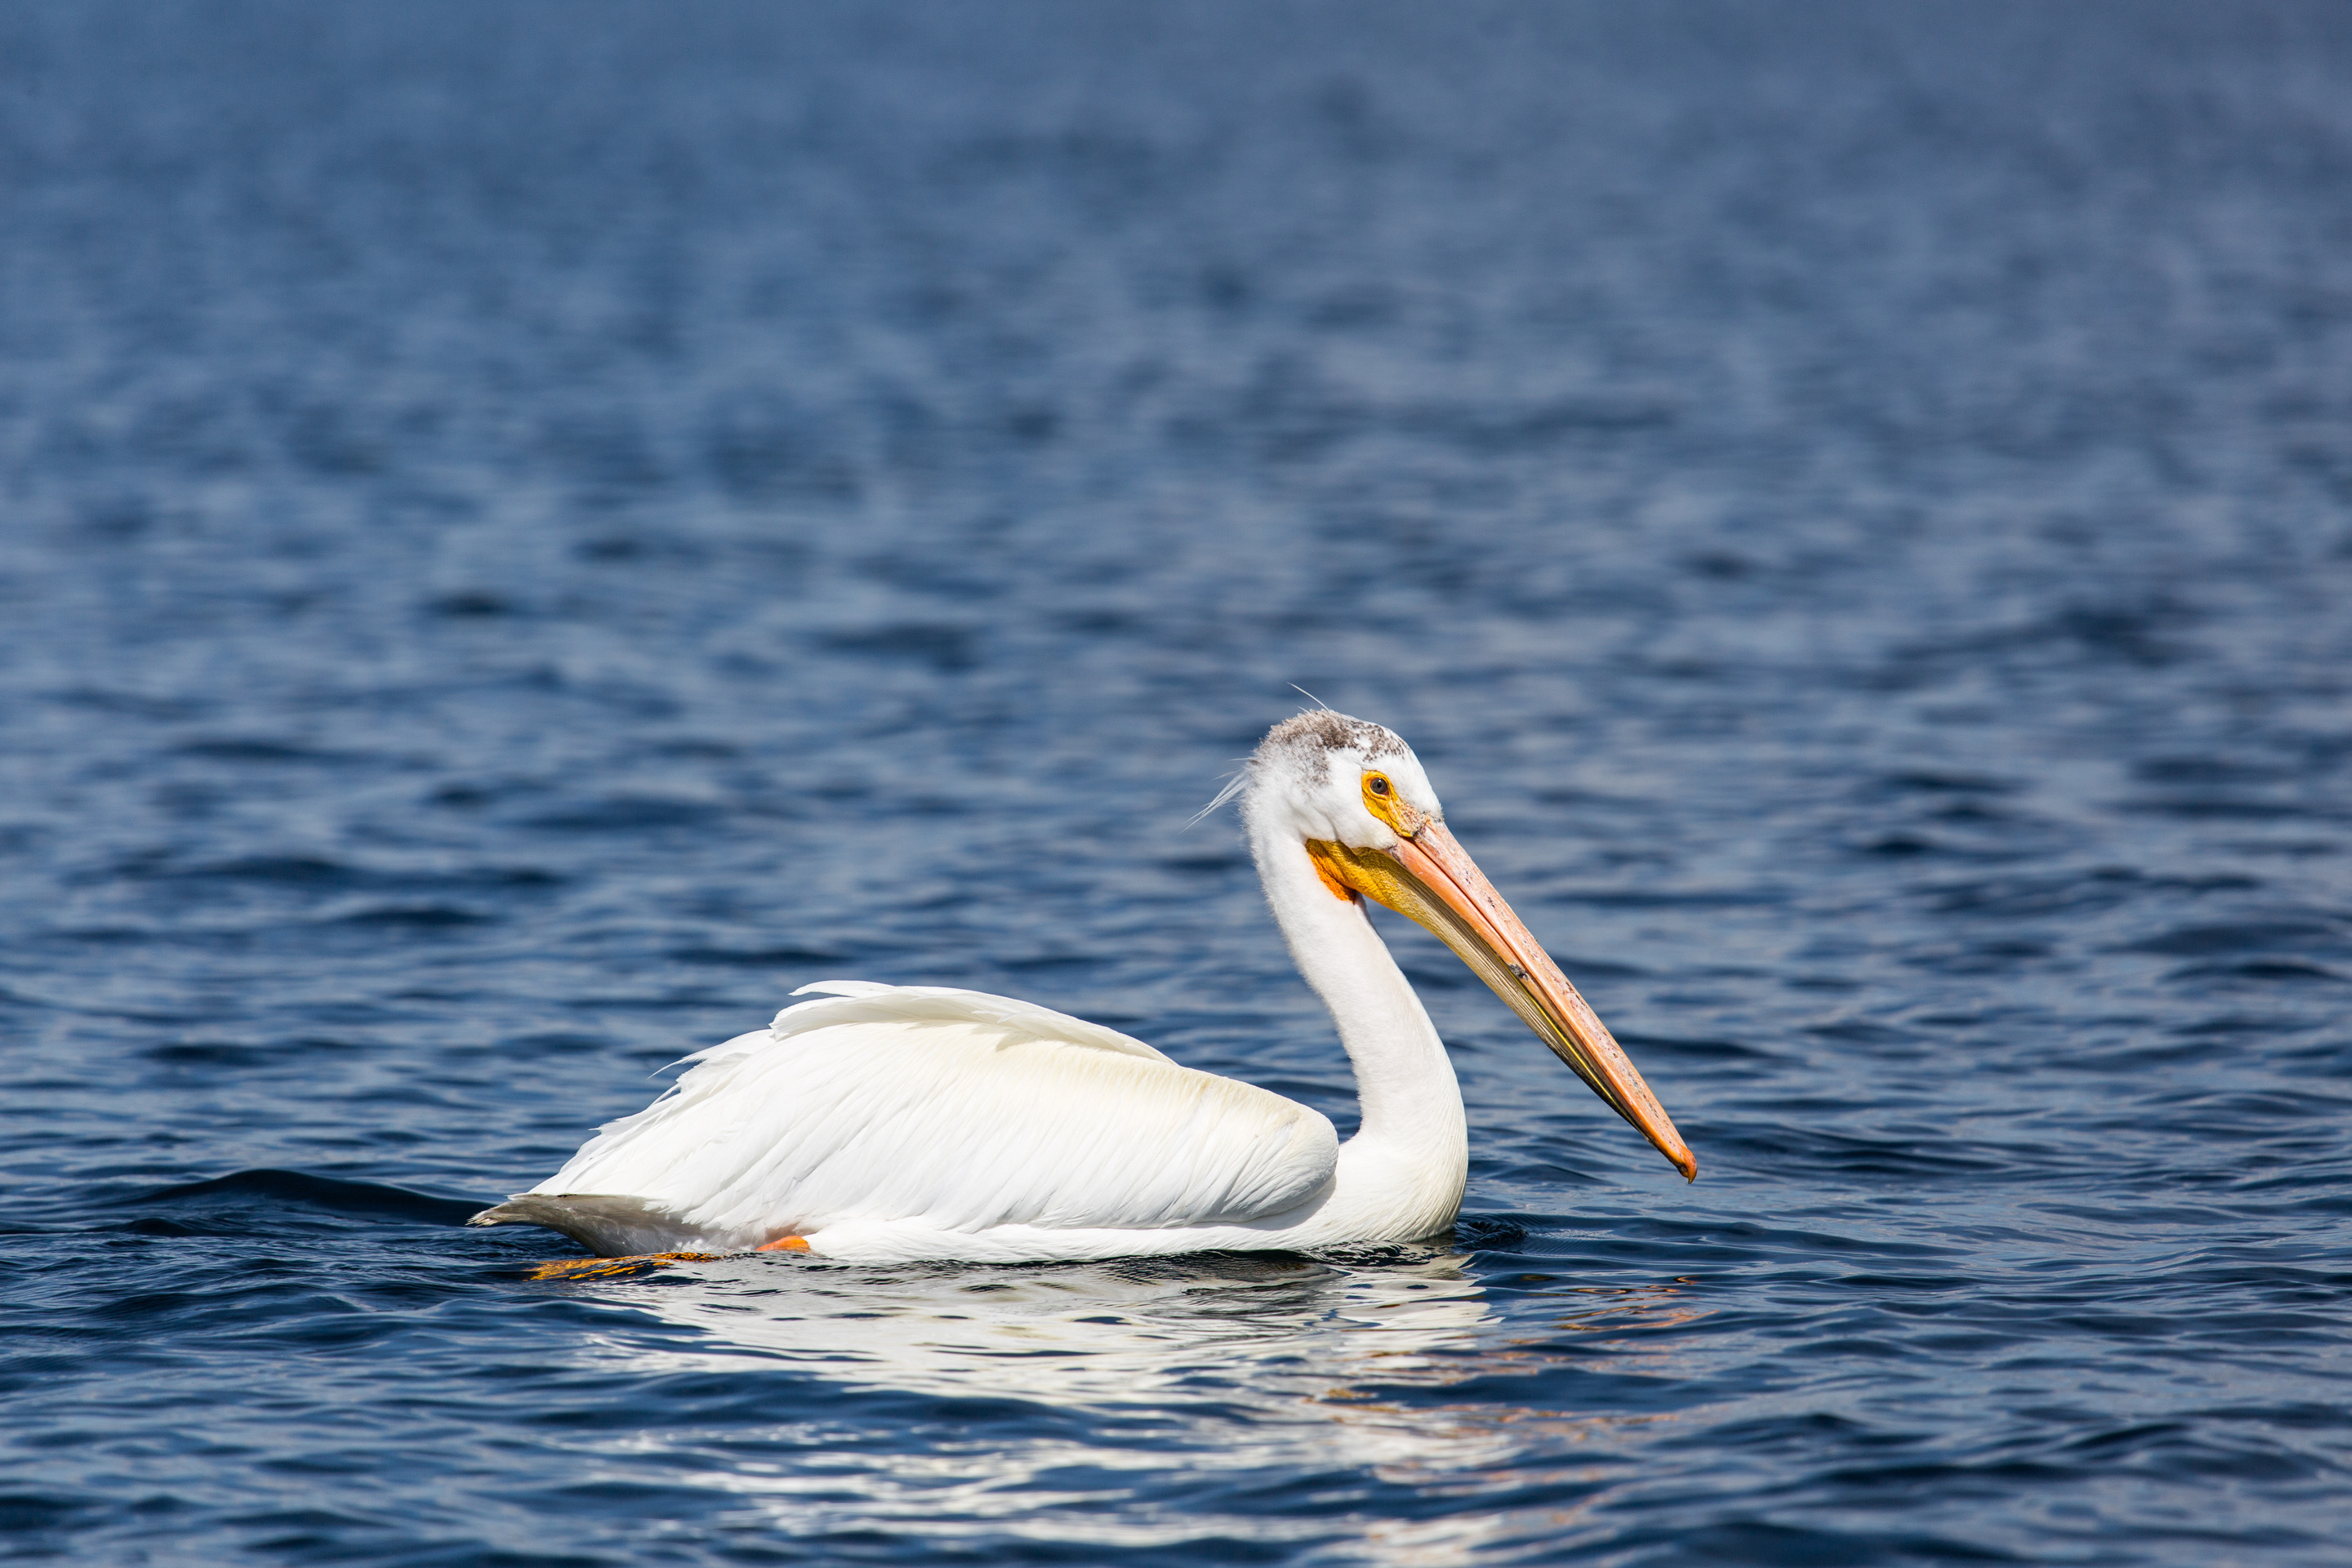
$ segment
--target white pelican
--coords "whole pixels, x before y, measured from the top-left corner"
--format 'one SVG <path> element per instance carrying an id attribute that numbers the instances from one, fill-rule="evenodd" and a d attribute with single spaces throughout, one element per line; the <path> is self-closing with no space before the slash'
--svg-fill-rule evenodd
<path id="1" fill-rule="evenodd" d="M 1325 1115 L 1255 1086 L 1182 1067 L 1138 1039 L 1034 1005 L 964 990 L 837 981 L 802 987 L 826 996 L 783 1008 L 771 1026 L 695 1054 L 691 1069 L 646 1110 L 608 1123 L 552 1177 L 469 1222 L 534 1224 L 562 1232 L 607 1258 L 673 1250 L 784 1250 L 859 1261 L 1023 1261 L 1413 1241 L 1442 1234 L 1457 1217 L 1468 1170 L 1465 1110 L 1444 1046 L 1362 908 L 1367 896 L 1422 923 L 1449 945 L 1587 1084 L 1691 1179 L 1696 1163 L 1650 1089 L 1610 1034 L 1444 826 L 1439 803 L 1412 750 L 1386 728 L 1321 710 L 1275 726 L 1234 785 L 1263 888 L 1299 970 L 1329 1008 L 1358 1079 L 1361 1129 L 1343 1145 Z"/>

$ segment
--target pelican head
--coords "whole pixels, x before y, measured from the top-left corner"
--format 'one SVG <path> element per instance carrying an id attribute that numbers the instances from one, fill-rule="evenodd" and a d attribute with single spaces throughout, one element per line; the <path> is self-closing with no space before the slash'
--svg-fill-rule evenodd
<path id="1" fill-rule="evenodd" d="M 1445 826 L 1442 806 L 1420 763 L 1399 735 L 1382 726 L 1324 710 L 1306 712 L 1275 727 L 1257 750 L 1243 780 L 1245 817 L 1261 855 L 1298 847 L 1332 897 L 1358 904 L 1367 897 L 1425 927 L 1445 943 L 1607 1104 L 1639 1131 L 1688 1179 L 1696 1178 L 1696 1162 L 1654 1095 L 1611 1034 Z"/>

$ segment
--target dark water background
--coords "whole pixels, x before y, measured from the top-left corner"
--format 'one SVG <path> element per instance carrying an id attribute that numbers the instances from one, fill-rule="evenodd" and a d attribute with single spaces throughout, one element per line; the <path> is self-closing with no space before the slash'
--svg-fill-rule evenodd
<path id="1" fill-rule="evenodd" d="M 0 1552 L 144 1563 L 2336 1564 L 2352 1547 L 2352 11 L 2342 5 L 9 5 L 0 21 Z M 1213 1258 L 1131 1267 L 854 1269 L 763 1258 L 569 1286 L 526 1279 L 559 1237 L 455 1228 L 656 1091 L 647 1074 L 830 975 L 1000 989 L 1103 1020 L 1348 1117 L 1346 1066 L 1280 951 L 1228 816 L 1182 827 L 1296 682 L 1415 742 L 1469 845 L 1644 1066 L 1704 1167 L 1687 1189 L 1430 941 L 1394 936 L 1458 1058 L 1475 1131 L 1468 1219 L 1436 1256 Z"/>

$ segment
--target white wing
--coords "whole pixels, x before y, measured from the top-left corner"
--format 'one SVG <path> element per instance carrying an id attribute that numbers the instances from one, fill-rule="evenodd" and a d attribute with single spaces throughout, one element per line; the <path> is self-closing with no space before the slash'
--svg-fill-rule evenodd
<path id="1" fill-rule="evenodd" d="M 687 1058 L 698 1063 L 648 1110 L 605 1125 L 537 1194 L 626 1194 L 657 1206 L 710 1243 L 741 1246 L 856 1222 L 914 1222 L 928 1229 L 971 1232 L 1004 1225 L 1062 1228 L 1150 1228 L 1247 1223 L 1297 1208 L 1332 1178 L 1338 1139 L 1327 1117 L 1266 1090 L 1177 1065 L 1140 1040 L 1033 1005 L 969 991 L 840 982 L 802 988 L 833 996 L 784 1008 L 768 1031 L 743 1036 Z"/>

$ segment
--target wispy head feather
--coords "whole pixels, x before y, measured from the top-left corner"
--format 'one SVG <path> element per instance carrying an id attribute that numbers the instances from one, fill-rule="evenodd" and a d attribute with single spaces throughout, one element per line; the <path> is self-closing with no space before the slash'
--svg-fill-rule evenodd
<path id="1" fill-rule="evenodd" d="M 1251 779 L 1249 770 L 1245 764 L 1243 769 L 1231 775 L 1216 795 L 1186 823 L 1187 829 L 1197 825 L 1244 791 Z"/>

